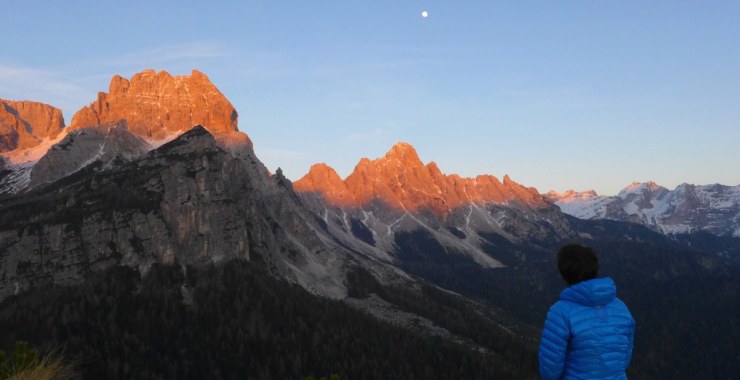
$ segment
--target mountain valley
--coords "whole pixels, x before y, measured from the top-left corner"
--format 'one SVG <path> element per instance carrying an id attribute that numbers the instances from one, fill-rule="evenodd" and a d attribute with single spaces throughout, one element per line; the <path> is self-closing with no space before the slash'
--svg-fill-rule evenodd
<path id="1" fill-rule="evenodd" d="M 305 176 L 293 182 L 278 169 L 272 174 L 255 155 L 251 139 L 239 129 L 237 111 L 206 75 L 195 70 L 188 77 L 147 70 L 126 79 L 115 75 L 108 90 L 73 116 L 68 127 L 56 108 L 36 103 L 4 101 L 0 127 L 0 347 L 7 348 L 16 340 L 26 340 L 39 347 L 66 345 L 67 353 L 80 359 L 83 378 L 201 378 L 209 374 L 221 378 L 299 378 L 336 373 L 343 378 L 536 378 L 536 348 L 544 315 L 563 287 L 554 264 L 554 252 L 565 242 L 578 241 L 594 247 L 600 254 L 603 275 L 614 277 L 621 298 L 630 306 L 639 326 L 630 376 L 643 379 L 729 378 L 740 371 L 735 346 L 740 339 L 740 251 L 738 187 L 681 185 L 673 192 L 652 183 L 631 185 L 615 198 L 588 193 L 542 194 L 509 178 L 483 174 L 471 179 L 441 172 L 434 162 L 424 164 L 411 144 L 398 142 L 382 158 L 363 158 L 344 180 L 328 164 L 315 164 Z"/>

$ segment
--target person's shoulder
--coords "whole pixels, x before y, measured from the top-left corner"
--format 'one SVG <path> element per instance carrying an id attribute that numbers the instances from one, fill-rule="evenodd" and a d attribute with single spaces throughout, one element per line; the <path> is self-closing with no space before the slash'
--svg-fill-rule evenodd
<path id="1" fill-rule="evenodd" d="M 561 329 L 568 330 L 570 325 L 571 306 L 565 301 L 560 300 L 551 305 L 548 311 L 547 316 L 547 320 L 555 326 L 561 326 Z"/>
<path id="2" fill-rule="evenodd" d="M 549 312 L 559 314 L 564 316 L 569 314 L 573 306 L 574 305 L 570 302 L 562 300 L 559 300 L 553 304 L 549 309 Z"/>
<path id="3" fill-rule="evenodd" d="M 619 298 L 615 298 L 611 303 L 612 308 L 617 310 L 622 313 L 629 316 L 631 319 L 632 317 L 631 313 L 630 311 L 626 304 L 620 299 Z"/>
<path id="4" fill-rule="evenodd" d="M 611 303 L 614 307 L 626 309 L 628 310 L 628 308 L 626 304 L 620 299 L 616 297 L 615 297 L 613 301 Z"/>

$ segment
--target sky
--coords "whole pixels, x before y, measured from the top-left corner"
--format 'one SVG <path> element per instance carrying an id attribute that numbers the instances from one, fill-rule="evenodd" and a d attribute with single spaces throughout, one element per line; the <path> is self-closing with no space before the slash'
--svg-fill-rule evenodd
<path id="1" fill-rule="evenodd" d="M 491 174 L 501 178 L 507 173 L 515 181 L 543 192 L 593 189 L 603 195 L 613 195 L 633 181 L 653 181 L 671 189 L 682 183 L 739 185 L 740 181 L 740 22 L 740 1 L 415 1 L 411 0 L 193 1 L 22 1 L 0 0 L 0 98 L 36 100 L 62 108 L 67 123 L 77 110 L 95 100 L 97 92 L 106 91 L 114 73 L 127 77 L 148 67 L 184 76 L 194 69 L 204 72 L 239 111 L 239 128 L 252 138 L 257 156 L 273 171 L 280 167 L 288 178 L 299 180 L 315 162 L 326 162 L 345 178 L 362 157 L 378 158 L 400 140 L 412 144 L 424 162 L 435 161 L 443 172 L 471 176 Z"/>

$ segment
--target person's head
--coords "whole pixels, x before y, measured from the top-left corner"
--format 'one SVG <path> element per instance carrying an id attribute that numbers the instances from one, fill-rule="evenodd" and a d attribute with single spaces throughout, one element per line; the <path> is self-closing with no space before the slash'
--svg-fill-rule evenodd
<path id="1" fill-rule="evenodd" d="M 568 285 L 572 285 L 595 278 L 598 274 L 599 266 L 598 258 L 594 250 L 590 247 L 583 246 L 575 243 L 571 243 L 560 248 L 557 255 L 557 264 L 559 272 Z"/>

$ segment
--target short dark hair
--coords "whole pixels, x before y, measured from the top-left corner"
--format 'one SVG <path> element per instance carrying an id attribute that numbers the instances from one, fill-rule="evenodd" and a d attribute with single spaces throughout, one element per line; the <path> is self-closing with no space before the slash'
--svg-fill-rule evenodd
<path id="1" fill-rule="evenodd" d="M 562 277 L 569 285 L 573 285 L 585 281 L 596 278 L 599 270 L 599 262 L 596 253 L 593 248 L 574 243 L 563 245 L 559 250 L 557 256 L 557 263 L 558 269 Z"/>

